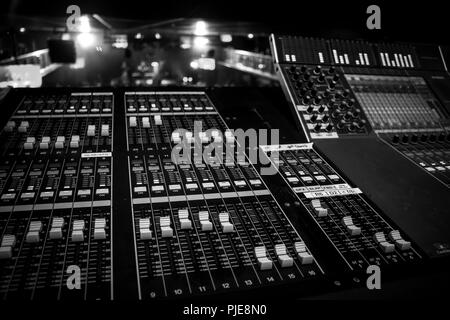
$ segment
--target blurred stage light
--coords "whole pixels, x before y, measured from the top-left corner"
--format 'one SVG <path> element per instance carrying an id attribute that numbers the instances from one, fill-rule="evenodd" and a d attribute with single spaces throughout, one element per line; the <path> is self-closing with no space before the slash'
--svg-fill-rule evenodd
<path id="1" fill-rule="evenodd" d="M 230 34 L 224 34 L 220 35 L 220 40 L 225 43 L 233 42 L 232 41 L 232 35 Z"/>
<path id="2" fill-rule="evenodd" d="M 195 37 L 193 41 L 194 47 L 197 49 L 202 49 L 206 47 L 209 42 L 209 39 L 205 37 Z"/>
<path id="3" fill-rule="evenodd" d="M 22 33 L 24 33 L 26 30 L 26 28 L 22 27 L 18 30 Z"/>
<path id="4" fill-rule="evenodd" d="M 79 45 L 83 48 L 86 48 L 91 47 L 94 43 L 94 39 L 95 41 L 94 35 L 90 33 L 80 33 L 77 37 L 77 41 Z"/>
<path id="5" fill-rule="evenodd" d="M 136 39 L 142 39 L 143 37 L 141 33 L 137 33 L 135 36 Z"/>
<path id="6" fill-rule="evenodd" d="M 90 21 L 89 20 L 88 16 L 81 16 L 79 20 L 80 22 L 80 24 L 79 31 L 83 33 L 87 33 L 91 31 Z"/>
<path id="7" fill-rule="evenodd" d="M 201 36 L 203 36 L 207 34 L 207 25 L 205 21 L 197 21 L 195 25 L 194 31 L 194 35 Z"/>
<path id="8" fill-rule="evenodd" d="M 160 38 L 161 40 L 161 34 L 159 33 L 155 33 L 155 38 L 159 40 Z"/>
<path id="9" fill-rule="evenodd" d="M 193 69 L 198 69 L 198 62 L 197 60 L 193 60 L 190 64 L 190 67 Z"/>
<path id="10" fill-rule="evenodd" d="M 254 37 L 255 36 L 251 33 L 249 33 L 248 36 L 249 39 L 253 39 Z"/>
<path id="11" fill-rule="evenodd" d="M 70 40 L 71 38 L 70 34 L 68 33 L 64 33 L 62 36 L 62 40 Z"/>

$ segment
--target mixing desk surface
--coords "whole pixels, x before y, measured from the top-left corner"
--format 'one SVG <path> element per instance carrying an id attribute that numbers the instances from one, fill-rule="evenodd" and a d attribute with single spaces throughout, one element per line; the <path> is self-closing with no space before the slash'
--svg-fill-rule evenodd
<path id="1" fill-rule="evenodd" d="M 0 141 L 0 297 L 4 300 L 116 300 L 127 299 L 160 300 L 195 297 L 232 297 L 248 295 L 310 296 L 343 288 L 365 287 L 368 269 L 377 266 L 392 281 L 408 272 L 425 272 L 428 266 L 447 261 L 450 248 L 449 188 L 450 184 L 450 102 L 445 92 L 450 89 L 450 81 L 439 47 L 317 39 L 271 35 L 270 39 L 275 64 L 288 104 L 281 100 L 279 93 L 269 97 L 270 89 L 247 98 L 249 91 L 234 89 L 180 90 L 175 88 L 146 91 L 135 89 L 13 89 L 2 102 L 1 108 L 8 116 L 2 119 Z M 281 129 L 277 140 L 259 135 L 254 142 L 239 129 Z"/>

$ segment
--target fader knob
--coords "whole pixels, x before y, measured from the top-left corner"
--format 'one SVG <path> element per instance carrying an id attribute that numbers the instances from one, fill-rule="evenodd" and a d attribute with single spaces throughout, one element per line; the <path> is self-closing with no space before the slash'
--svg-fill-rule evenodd
<path id="1" fill-rule="evenodd" d="M 319 65 L 314 68 L 314 73 L 316 74 L 320 74 L 321 72 L 321 65 L 320 67 Z"/>

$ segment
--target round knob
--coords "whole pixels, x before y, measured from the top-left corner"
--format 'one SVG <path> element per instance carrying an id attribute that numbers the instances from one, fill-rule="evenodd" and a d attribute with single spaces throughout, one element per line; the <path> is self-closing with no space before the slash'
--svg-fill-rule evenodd
<path id="1" fill-rule="evenodd" d="M 404 143 L 408 143 L 409 139 L 409 137 L 406 133 L 404 136 L 403 134 L 402 141 Z"/>
<path id="2" fill-rule="evenodd" d="M 315 131 L 320 131 L 322 126 L 320 123 L 318 124 L 316 124 L 314 128 Z"/>
<path id="3" fill-rule="evenodd" d="M 312 113 L 314 109 L 314 107 L 313 106 L 309 106 L 306 111 L 309 113 Z"/>
<path id="4" fill-rule="evenodd" d="M 338 128 L 340 129 L 344 128 L 345 124 L 345 121 L 344 120 L 340 120 L 338 124 L 337 125 Z"/>
<path id="5" fill-rule="evenodd" d="M 345 119 L 348 120 L 352 119 L 353 117 L 353 116 L 352 112 L 348 111 L 344 116 Z"/>
<path id="6" fill-rule="evenodd" d="M 311 80 L 310 79 L 307 83 L 307 87 L 312 88 L 314 87 L 314 82 Z"/>
<path id="7" fill-rule="evenodd" d="M 336 82 L 333 80 L 328 83 L 330 84 L 328 84 L 330 89 L 334 89 L 336 85 Z"/>
<path id="8" fill-rule="evenodd" d="M 417 142 L 419 137 L 418 136 L 417 134 L 413 134 L 411 138 L 411 142 L 416 143 Z"/>
<path id="9" fill-rule="evenodd" d="M 333 128 L 332 124 L 328 124 L 326 128 L 327 131 L 332 131 Z"/>
<path id="10" fill-rule="evenodd" d="M 318 108 L 319 113 L 323 113 L 325 109 L 325 108 L 323 105 Z"/>
<path id="11" fill-rule="evenodd" d="M 323 83 L 325 81 L 325 77 L 322 73 L 318 78 L 318 82 Z"/>
<path id="12" fill-rule="evenodd" d="M 420 139 L 422 142 L 426 142 L 428 139 L 428 135 L 426 134 L 422 134 Z"/>
<path id="13" fill-rule="evenodd" d="M 340 81 L 339 80 L 339 76 L 340 75 L 336 74 L 333 76 L 333 80 L 336 82 Z"/>
<path id="14" fill-rule="evenodd" d="M 320 96 L 318 96 L 314 98 L 314 103 L 318 105 L 319 104 L 320 104 L 322 97 Z"/>
<path id="15" fill-rule="evenodd" d="M 348 106 L 350 106 L 354 105 L 355 100 L 353 99 L 349 99 L 347 102 Z"/>
<path id="16" fill-rule="evenodd" d="M 432 142 L 436 141 L 436 135 L 435 134 L 431 134 L 430 137 L 430 141 L 434 141 Z"/>
<path id="17" fill-rule="evenodd" d="M 314 123 L 315 122 L 316 122 L 318 117 L 317 114 L 315 114 L 310 117 L 310 121 Z"/>
<path id="18" fill-rule="evenodd" d="M 289 71 L 290 69 L 290 72 L 294 73 L 296 70 L 296 66 L 290 66 Z"/>
<path id="19" fill-rule="evenodd" d="M 353 111 L 353 115 L 355 118 L 360 116 L 361 110 L 358 108 Z"/>
<path id="20" fill-rule="evenodd" d="M 438 138 L 439 141 L 444 141 L 446 136 L 445 137 L 445 133 L 443 132 L 441 132 Z"/>
<path id="21" fill-rule="evenodd" d="M 324 115 L 322 118 L 322 121 L 325 123 L 329 121 L 329 116 L 328 115 Z"/>
<path id="22" fill-rule="evenodd" d="M 304 73 L 303 78 L 305 80 L 309 80 L 310 79 L 310 75 L 309 72 L 305 72 L 307 73 Z"/>
<path id="23" fill-rule="evenodd" d="M 330 67 L 328 70 L 329 75 L 330 74 L 333 74 L 335 72 L 335 68 L 334 67 Z"/>
<path id="24" fill-rule="evenodd" d="M 320 67 L 319 65 L 315 67 L 314 72 L 316 74 L 320 74 L 321 72 L 321 65 Z"/>
<path id="25" fill-rule="evenodd" d="M 305 103 L 305 105 L 309 104 L 310 99 L 311 97 L 307 95 L 305 96 L 304 97 L 302 100 L 304 105 Z"/>
<path id="26" fill-rule="evenodd" d="M 349 127 L 349 130 L 352 131 L 356 130 L 356 129 L 358 126 L 359 125 L 355 122 L 352 122 Z"/>
<path id="27" fill-rule="evenodd" d="M 301 66 L 300 70 L 302 74 L 303 73 L 307 71 L 307 67 L 305 66 Z"/>
<path id="28" fill-rule="evenodd" d="M 399 135 L 397 134 L 396 133 L 393 137 L 392 142 L 394 143 L 398 143 L 400 139 Z"/>

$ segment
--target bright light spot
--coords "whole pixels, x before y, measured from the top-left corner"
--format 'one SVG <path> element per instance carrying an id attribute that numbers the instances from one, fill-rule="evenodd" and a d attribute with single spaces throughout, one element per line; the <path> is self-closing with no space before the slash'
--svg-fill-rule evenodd
<path id="1" fill-rule="evenodd" d="M 224 34 L 220 35 L 220 40 L 225 43 L 231 42 L 232 40 L 232 35 L 228 34 Z"/>
<path id="2" fill-rule="evenodd" d="M 136 39 L 142 39 L 143 37 L 141 33 L 137 33 L 135 36 Z"/>
<path id="3" fill-rule="evenodd" d="M 70 38 L 71 38 L 69 33 L 64 33 L 62 36 L 62 40 L 70 40 Z"/>
<path id="4" fill-rule="evenodd" d="M 249 33 L 248 36 L 249 39 L 253 39 L 254 37 L 255 36 L 251 33 Z"/>
<path id="5" fill-rule="evenodd" d="M 183 83 L 188 82 L 188 77 L 183 77 L 183 82 L 185 82 Z"/>
<path id="6" fill-rule="evenodd" d="M 82 16 L 79 18 L 80 24 L 79 31 L 83 33 L 86 33 L 91 31 L 91 28 L 88 16 Z"/>
<path id="7" fill-rule="evenodd" d="M 261 69 L 265 68 L 264 67 L 264 64 L 258 64 L 258 68 Z"/>
<path id="8" fill-rule="evenodd" d="M 83 48 L 86 48 L 92 46 L 94 43 L 94 35 L 90 33 L 80 33 L 77 37 L 77 41 L 79 45 Z"/>
<path id="9" fill-rule="evenodd" d="M 100 52 L 104 51 L 103 50 L 101 46 L 96 46 L 96 51 Z"/>
<path id="10" fill-rule="evenodd" d="M 199 49 L 206 47 L 206 45 L 209 43 L 209 39 L 204 37 L 195 37 L 193 42 L 195 47 Z"/>
<path id="11" fill-rule="evenodd" d="M 22 33 L 24 33 L 26 30 L 26 28 L 22 27 L 18 30 Z"/>
<path id="12" fill-rule="evenodd" d="M 205 21 L 197 21 L 195 25 L 194 31 L 194 35 L 201 36 L 206 35 L 207 33 L 207 26 Z"/>
<path id="13" fill-rule="evenodd" d="M 193 78 L 192 77 L 188 77 L 188 82 L 192 82 L 193 80 Z"/>
<path id="14" fill-rule="evenodd" d="M 193 69 L 198 69 L 198 62 L 199 61 L 195 60 L 190 63 L 190 67 Z"/>
<path id="15" fill-rule="evenodd" d="M 151 66 L 155 68 L 159 66 L 159 63 L 155 61 L 151 63 Z"/>
<path id="16" fill-rule="evenodd" d="M 155 38 L 159 40 L 160 38 L 161 40 L 161 34 L 159 33 L 155 33 Z"/>
<path id="17" fill-rule="evenodd" d="M 183 49 L 190 49 L 191 48 L 191 44 L 189 43 L 183 43 L 179 46 Z"/>

